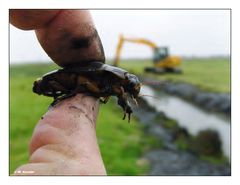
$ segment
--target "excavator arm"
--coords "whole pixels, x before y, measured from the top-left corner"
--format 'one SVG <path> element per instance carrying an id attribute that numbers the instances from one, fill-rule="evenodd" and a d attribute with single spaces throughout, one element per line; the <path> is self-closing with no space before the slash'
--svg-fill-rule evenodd
<path id="1" fill-rule="evenodd" d="M 181 64 L 181 60 L 179 57 L 175 56 L 169 56 L 167 47 L 159 47 L 154 43 L 148 40 L 140 38 L 126 38 L 121 35 L 120 34 L 119 40 L 116 51 L 115 59 L 113 65 L 115 66 L 119 66 L 120 58 L 121 53 L 124 42 L 129 42 L 146 45 L 152 48 L 154 56 L 153 57 L 153 63 L 154 67 L 150 67 L 146 68 L 145 69 L 146 72 L 163 73 L 168 72 L 181 73 L 181 70 L 175 67 Z"/>
<path id="2" fill-rule="evenodd" d="M 157 45 L 150 41 L 145 39 L 128 38 L 126 38 L 121 35 L 120 34 L 119 39 L 116 51 L 115 59 L 113 64 L 114 66 L 118 66 L 120 61 L 120 57 L 123 45 L 123 44 L 125 41 L 134 43 L 143 44 L 148 46 L 152 48 L 153 49 L 157 48 Z"/>

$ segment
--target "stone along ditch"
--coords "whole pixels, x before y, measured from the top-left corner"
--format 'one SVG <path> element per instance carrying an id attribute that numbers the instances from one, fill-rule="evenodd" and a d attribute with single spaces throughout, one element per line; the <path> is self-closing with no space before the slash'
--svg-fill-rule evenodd
<path id="1" fill-rule="evenodd" d="M 149 175 L 231 175 L 230 160 L 230 119 L 225 113 L 219 114 L 216 112 L 207 111 L 176 96 L 169 95 L 159 91 L 155 88 L 144 86 L 142 89 L 141 94 L 153 96 L 158 98 L 153 98 L 144 96 L 140 99 L 139 108 L 135 108 L 134 113 L 144 127 L 146 133 L 153 135 L 159 139 L 163 144 L 162 148 L 152 150 L 147 152 L 142 158 L 150 163 L 150 168 Z"/>

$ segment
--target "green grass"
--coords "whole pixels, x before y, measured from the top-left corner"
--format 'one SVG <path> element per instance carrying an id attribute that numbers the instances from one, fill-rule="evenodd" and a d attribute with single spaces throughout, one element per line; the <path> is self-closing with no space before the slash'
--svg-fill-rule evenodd
<path id="1" fill-rule="evenodd" d="M 152 137 L 144 135 L 143 130 L 136 119 L 132 119 L 131 124 L 126 121 L 121 120 L 122 116 L 122 111 L 112 99 L 107 105 L 101 105 L 97 126 L 97 134 L 103 159 L 109 175 L 137 175 L 146 173 L 147 169 L 147 165 L 140 165 L 139 159 L 144 152 L 152 147 L 161 147 L 161 143 Z M 39 119 L 45 112 L 52 99 L 50 98 L 35 95 L 32 91 L 32 84 L 35 79 L 41 76 L 45 73 L 57 68 L 55 64 L 27 64 L 23 65 L 15 65 L 10 67 L 10 174 L 20 165 L 27 163 L 28 159 L 28 145 L 34 128 Z M 144 74 L 154 78 L 165 80 L 171 80 L 175 82 L 187 82 L 196 85 L 202 89 L 210 91 L 221 92 L 230 92 L 230 64 L 228 60 L 222 59 L 209 59 L 199 60 L 183 61 L 181 67 L 184 72 L 182 75 L 175 75 L 169 74 L 160 76 L 151 74 Z M 152 65 L 151 61 L 130 61 L 121 63 L 121 67 L 125 68 L 134 73 L 143 74 L 144 67 Z"/>
<path id="2" fill-rule="evenodd" d="M 155 79 L 166 80 L 170 80 L 174 82 L 184 82 L 192 84 L 198 87 L 203 90 L 207 91 L 216 92 L 230 92 L 230 63 L 229 59 L 221 58 L 223 59 L 214 59 L 208 58 L 210 59 L 196 59 L 186 60 L 182 61 L 180 68 L 183 70 L 183 74 L 171 74 L 157 75 L 143 72 L 145 67 L 152 67 L 152 61 L 143 60 L 135 61 L 137 60 L 131 61 L 123 61 L 120 66 L 136 74 L 143 74 L 147 76 L 151 77 Z"/>
<path id="3" fill-rule="evenodd" d="M 161 147 L 161 142 L 157 141 L 154 137 L 146 136 L 143 132 L 137 120 L 133 118 L 130 125 L 126 120 L 122 121 L 122 110 L 117 105 L 113 98 L 108 104 L 101 106 L 97 123 L 97 134 L 100 148 L 107 171 L 109 175 L 136 175 L 145 174 L 148 169 L 148 165 L 139 163 L 139 160 L 144 151 L 148 150 L 152 147 Z M 10 67 L 10 173 L 13 173 L 17 167 L 28 162 L 28 145 L 34 128 L 37 122 L 47 109 L 52 99 L 42 96 L 38 96 L 32 92 L 32 84 L 35 79 L 41 76 L 45 73 L 57 68 L 54 64 L 28 64 L 26 65 L 18 65 Z"/>

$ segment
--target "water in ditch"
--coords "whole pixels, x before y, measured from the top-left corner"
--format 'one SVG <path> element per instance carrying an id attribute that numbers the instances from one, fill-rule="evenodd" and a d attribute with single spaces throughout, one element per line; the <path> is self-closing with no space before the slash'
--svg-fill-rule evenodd
<path id="1" fill-rule="evenodd" d="M 154 107 L 157 111 L 165 113 L 167 117 L 177 120 L 178 124 L 182 127 L 186 128 L 190 134 L 195 135 L 200 131 L 209 129 L 217 131 L 220 137 L 222 144 L 222 149 L 225 155 L 230 161 L 230 123 L 230 119 L 222 115 L 218 115 L 218 114 L 205 111 L 190 103 L 175 96 L 171 96 L 161 92 L 159 92 L 148 86 L 141 87 L 141 94 L 145 94 L 153 96 L 158 97 L 158 98 L 143 97 L 147 102 L 150 106 Z"/>

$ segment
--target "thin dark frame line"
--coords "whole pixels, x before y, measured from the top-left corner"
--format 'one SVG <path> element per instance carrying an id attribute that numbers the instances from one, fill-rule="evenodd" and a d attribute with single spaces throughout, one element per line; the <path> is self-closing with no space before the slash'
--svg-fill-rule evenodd
<path id="1" fill-rule="evenodd" d="M 118 10 L 230 10 L 230 93 L 231 107 L 232 109 L 232 8 L 81 8 L 49 8 L 51 10 L 60 9 L 65 10 L 69 9 L 70 10 Z M 9 102 L 8 114 L 9 119 L 8 128 L 8 173 L 11 178 L 12 176 L 10 173 L 10 18 L 9 13 L 10 15 L 10 10 L 21 10 L 25 8 L 9 8 L 8 11 L 8 62 L 8 104 Z M 230 121 L 230 167 L 231 169 L 230 176 L 232 176 L 232 111 L 231 109 Z M 43 10 L 48 8 L 29 8 L 28 8 L 26 9 L 37 10 Z M 148 176 L 150 175 L 143 175 L 139 176 L 136 177 L 143 177 Z M 183 177 L 193 177 L 191 176 L 185 175 L 187 176 L 180 176 Z M 62 175 L 51 175 L 54 176 L 58 176 L 62 177 Z M 37 175 L 40 176 L 49 176 L 47 175 Z M 67 175 L 72 177 L 73 176 L 76 177 L 74 176 L 76 175 Z M 165 177 L 161 175 L 157 176 L 156 177 L 162 176 L 160 177 Z M 34 176 L 32 175 L 28 175 L 28 177 Z M 166 177 L 172 176 L 174 177 L 176 176 L 170 175 Z M 95 175 L 90 175 L 93 176 L 97 176 Z M 80 177 L 85 177 L 86 176 L 82 176 Z M 76 176 L 77 177 L 79 177 L 80 176 Z"/>

